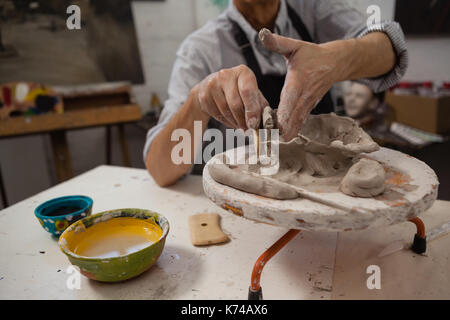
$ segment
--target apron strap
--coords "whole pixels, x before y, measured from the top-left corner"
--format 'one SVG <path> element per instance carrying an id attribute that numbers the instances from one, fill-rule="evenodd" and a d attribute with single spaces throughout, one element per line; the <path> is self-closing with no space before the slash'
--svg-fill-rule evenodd
<path id="1" fill-rule="evenodd" d="M 244 31 L 235 20 L 229 19 L 232 24 L 232 32 L 233 36 L 247 63 L 247 65 L 255 74 L 258 79 L 262 76 L 262 72 L 250 42 L 247 36 Z M 286 2 L 288 14 L 292 24 L 299 34 L 303 41 L 314 42 L 310 34 L 299 15 L 295 11 L 290 5 Z"/>
<path id="2" fill-rule="evenodd" d="M 303 41 L 312 42 L 314 42 L 308 30 L 300 17 L 290 5 L 289 5 L 286 0 L 287 9 L 289 18 L 290 18 L 291 22 L 301 37 Z"/>
<path id="3" fill-rule="evenodd" d="M 236 42 L 243 55 L 248 67 L 253 71 L 258 80 L 262 75 L 261 69 L 257 60 L 250 42 L 247 36 L 243 30 L 238 23 L 231 19 L 232 27 L 232 32 Z"/>

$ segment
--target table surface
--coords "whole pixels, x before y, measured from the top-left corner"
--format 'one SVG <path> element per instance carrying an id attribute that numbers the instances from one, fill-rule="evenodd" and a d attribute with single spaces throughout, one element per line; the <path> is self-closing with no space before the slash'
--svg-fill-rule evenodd
<path id="1" fill-rule="evenodd" d="M 203 193 L 201 176 L 188 176 L 171 188 L 159 188 L 145 170 L 107 166 L 101 166 L 47 190 L 8 208 L 0 211 L 0 299 L 246 299 L 253 265 L 259 255 L 285 233 L 286 229 L 244 219 L 223 210 L 207 199 Z M 377 255 L 387 246 L 397 241 L 411 241 L 415 232 L 415 226 L 407 222 L 392 226 L 362 231 L 337 233 L 333 232 L 311 232 L 303 231 L 270 261 L 265 268 L 261 280 L 264 299 L 450 299 L 450 234 L 429 242 L 426 255 L 418 255 L 406 249 L 381 258 Z M 67 285 L 71 275 L 67 271 L 70 263 L 57 246 L 57 241 L 44 231 L 34 216 L 34 208 L 41 203 L 52 198 L 72 194 L 86 194 L 94 199 L 93 212 L 130 207 L 150 209 L 167 216 L 171 226 L 164 251 L 155 265 L 148 271 L 136 278 L 120 283 L 110 284 L 93 281 L 82 276 L 80 289 L 70 289 Z M 227 244 L 205 247 L 195 247 L 190 243 L 188 216 L 198 213 L 220 213 L 222 227 L 232 240 Z M 438 201 L 422 217 L 428 229 L 450 221 L 450 202 Z M 366 272 L 369 265 L 379 265 L 381 276 L 381 289 L 368 290 L 366 283 L 370 275 Z"/>

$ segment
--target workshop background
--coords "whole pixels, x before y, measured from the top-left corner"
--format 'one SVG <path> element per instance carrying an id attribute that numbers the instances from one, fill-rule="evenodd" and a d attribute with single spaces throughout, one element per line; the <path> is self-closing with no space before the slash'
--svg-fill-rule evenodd
<path id="1" fill-rule="evenodd" d="M 156 96 L 162 104 L 166 98 L 169 78 L 177 49 L 186 36 L 220 13 L 226 5 L 226 1 L 202 0 L 166 0 L 164 1 L 131 1 L 131 5 L 145 82 L 132 87 L 133 98 L 140 107 L 144 116 L 149 112 Z M 53 169 L 49 135 L 44 134 L 4 139 L 0 140 L 0 165 L 3 177 L 4 191 L 11 205 L 48 188 L 57 183 L 56 175 Z M 449 81 L 450 77 L 450 36 L 421 35 L 417 36 L 406 35 L 410 59 L 409 67 L 403 81 Z M 68 139 L 74 175 L 80 174 L 105 163 L 105 128 L 93 128 L 68 132 Z M 437 157 L 432 145 L 430 151 L 419 157 L 436 171 L 442 183 L 438 199 L 450 200 L 450 187 L 443 181 L 450 181 L 448 166 L 450 155 L 450 147 L 443 154 L 440 150 Z M 146 132 L 145 126 L 134 124 L 126 124 L 125 129 L 128 142 L 131 167 L 144 168 L 142 153 Z M 368 6 L 374 4 L 381 6 L 383 19 L 394 19 L 396 1 L 366 0 L 347 0 L 353 5 L 365 13 Z M 112 130 L 112 164 L 122 165 L 122 161 L 117 130 Z M 447 167 L 447 177 L 444 170 L 438 169 Z M 0 64 L 5 62 L 0 59 Z"/>

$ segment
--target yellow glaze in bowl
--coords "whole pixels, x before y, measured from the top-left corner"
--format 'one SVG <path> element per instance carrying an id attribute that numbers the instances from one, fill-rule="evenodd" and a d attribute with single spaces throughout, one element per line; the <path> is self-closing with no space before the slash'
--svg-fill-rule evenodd
<path id="1" fill-rule="evenodd" d="M 72 264 L 78 266 L 83 274 L 91 279 L 108 282 L 122 281 L 139 275 L 155 263 L 162 251 L 169 228 L 168 221 L 161 215 L 147 210 L 135 209 L 119 209 L 96 214 L 81 220 L 70 226 L 61 236 L 59 242 L 60 248 L 68 257 Z"/>

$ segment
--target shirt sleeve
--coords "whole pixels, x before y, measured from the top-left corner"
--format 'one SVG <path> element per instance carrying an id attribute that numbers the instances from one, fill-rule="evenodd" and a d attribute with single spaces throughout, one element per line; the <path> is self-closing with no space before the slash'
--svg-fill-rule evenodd
<path id="1" fill-rule="evenodd" d="M 408 65 L 408 54 L 405 40 L 403 32 L 399 24 L 392 21 L 382 21 L 379 23 L 368 25 L 367 21 L 368 17 L 342 0 L 336 0 L 332 1 L 326 0 L 320 0 L 314 2 L 315 30 L 316 39 L 321 43 L 341 39 L 360 38 L 372 32 L 384 32 L 390 39 L 396 55 L 396 64 L 394 68 L 386 74 L 379 77 L 373 78 L 360 79 L 359 81 L 367 85 L 375 92 L 381 92 L 393 86 L 400 81 L 407 69 Z"/>
<path id="2" fill-rule="evenodd" d="M 177 52 L 177 56 L 173 67 L 169 83 L 168 92 L 168 98 L 165 102 L 164 106 L 157 124 L 148 131 L 143 152 L 144 164 L 152 142 L 155 138 L 168 123 L 186 101 L 192 88 L 209 74 L 210 67 L 206 61 L 205 56 L 201 54 L 201 51 L 193 38 L 189 36 L 181 45 Z"/>

